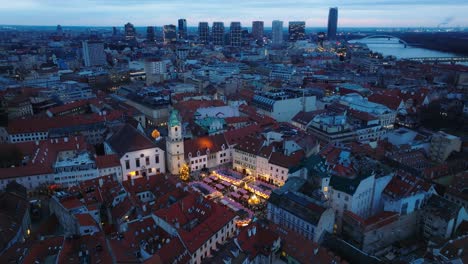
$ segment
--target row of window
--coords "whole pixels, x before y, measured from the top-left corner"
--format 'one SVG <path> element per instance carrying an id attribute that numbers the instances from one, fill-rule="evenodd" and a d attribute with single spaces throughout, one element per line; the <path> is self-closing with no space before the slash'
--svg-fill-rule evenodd
<path id="1" fill-rule="evenodd" d="M 140 159 L 141 158 L 135 158 L 135 167 L 139 168 L 141 166 Z M 151 157 L 147 156 L 145 158 L 144 156 L 145 165 L 148 166 L 150 165 L 150 158 Z M 125 160 L 125 166 L 126 170 L 129 170 L 130 168 L 130 160 Z M 160 161 L 159 154 L 156 154 L 154 158 L 156 164 L 159 164 Z"/>

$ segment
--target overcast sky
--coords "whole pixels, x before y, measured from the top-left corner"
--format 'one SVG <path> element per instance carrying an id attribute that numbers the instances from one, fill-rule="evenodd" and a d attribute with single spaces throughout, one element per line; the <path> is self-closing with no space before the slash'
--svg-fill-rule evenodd
<path id="1" fill-rule="evenodd" d="M 462 0 L 332 0 L 328 1 L 310 0 L 169 0 L 165 1 L 157 0 L 0 0 L 0 24 L 9 25 L 60 25 L 95 26 L 121 26 L 128 21 L 137 26 L 176 24 L 178 18 L 186 18 L 189 26 L 195 26 L 200 21 L 222 21 L 226 23 L 233 21 L 241 21 L 244 26 L 250 26 L 252 20 L 264 20 L 267 26 L 271 26 L 271 21 L 277 19 L 285 21 L 301 20 L 306 21 L 307 27 L 326 27 L 329 6 L 335 6 L 339 7 L 339 27 L 435 27 L 442 23 L 448 26 L 457 26 L 468 27 L 468 0 Z"/>

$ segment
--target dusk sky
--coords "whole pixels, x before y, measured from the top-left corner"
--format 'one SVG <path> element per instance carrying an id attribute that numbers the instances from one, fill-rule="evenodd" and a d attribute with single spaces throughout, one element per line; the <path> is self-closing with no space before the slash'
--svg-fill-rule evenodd
<path id="1" fill-rule="evenodd" d="M 0 24 L 7 25 L 63 25 L 100 26 L 121 26 L 128 21 L 137 26 L 176 24 L 178 18 L 186 18 L 189 26 L 195 26 L 200 21 L 222 21 L 226 23 L 233 21 L 241 21 L 244 26 L 251 26 L 251 20 L 264 20 L 267 26 L 271 26 L 271 21 L 277 19 L 285 21 L 301 20 L 306 21 L 307 27 L 322 27 L 326 26 L 329 7 L 337 6 L 339 10 L 339 27 L 434 27 L 442 23 L 448 26 L 468 27 L 468 1 L 464 0 L 346 0 L 339 1 L 297 0 L 234 0 L 230 1 L 218 0 L 170 0 L 166 1 L 156 0 L 0 0 Z"/>

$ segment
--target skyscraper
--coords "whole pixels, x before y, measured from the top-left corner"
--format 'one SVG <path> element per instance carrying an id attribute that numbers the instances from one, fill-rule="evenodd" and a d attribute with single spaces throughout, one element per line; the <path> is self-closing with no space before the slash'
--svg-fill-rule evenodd
<path id="1" fill-rule="evenodd" d="M 289 41 L 305 40 L 305 22 L 303 21 L 290 21 L 289 24 Z"/>
<path id="2" fill-rule="evenodd" d="M 241 23 L 239 22 L 231 22 L 230 27 L 230 42 L 231 46 L 236 47 L 240 47 L 242 43 L 242 30 Z"/>
<path id="3" fill-rule="evenodd" d="M 272 23 L 272 45 L 276 47 L 281 46 L 283 42 L 283 21 L 275 20 Z"/>
<path id="4" fill-rule="evenodd" d="M 213 44 L 216 45 L 224 45 L 224 30 L 225 32 L 224 23 L 222 22 L 215 22 L 213 23 L 212 32 Z"/>
<path id="5" fill-rule="evenodd" d="M 136 32 L 134 26 L 129 22 L 124 26 L 125 28 L 125 39 L 128 40 L 134 40 L 136 37 Z"/>
<path id="6" fill-rule="evenodd" d="M 112 36 L 117 36 L 118 35 L 118 31 L 116 27 L 113 27 Z"/>
<path id="7" fill-rule="evenodd" d="M 338 8 L 336 7 L 334 8 L 330 8 L 329 12 L 328 21 L 328 39 L 333 40 L 337 39 L 336 38 L 337 31 L 338 15 Z"/>
<path id="8" fill-rule="evenodd" d="M 152 42 L 156 41 L 155 40 L 155 31 L 153 26 L 148 26 L 147 29 L 147 41 Z"/>
<path id="9" fill-rule="evenodd" d="M 252 24 L 252 37 L 256 40 L 262 39 L 264 35 L 264 22 L 262 21 L 253 21 Z"/>
<path id="10" fill-rule="evenodd" d="M 179 19 L 178 22 L 178 38 L 181 40 L 186 40 L 187 38 L 187 24 L 186 19 Z"/>
<path id="11" fill-rule="evenodd" d="M 106 60 L 106 56 L 104 50 L 104 45 L 102 42 L 90 41 L 82 41 L 82 49 L 84 64 L 86 67 L 97 66 L 105 65 L 107 64 Z"/>
<path id="12" fill-rule="evenodd" d="M 164 25 L 163 28 L 163 33 L 164 43 L 166 44 L 175 43 L 177 40 L 176 26 L 171 24 L 172 25 Z"/>
<path id="13" fill-rule="evenodd" d="M 198 31 L 199 35 L 199 39 L 201 43 L 206 44 L 208 43 L 209 39 L 209 26 L 208 22 L 199 22 Z"/>
<path id="14" fill-rule="evenodd" d="M 63 36 L 63 30 L 61 26 L 62 25 L 57 25 L 56 32 L 58 37 L 59 35 L 60 37 Z"/>

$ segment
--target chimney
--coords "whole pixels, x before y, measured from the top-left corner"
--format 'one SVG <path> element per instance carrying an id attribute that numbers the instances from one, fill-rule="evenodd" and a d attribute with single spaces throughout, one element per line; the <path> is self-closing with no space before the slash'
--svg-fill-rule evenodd
<path id="1" fill-rule="evenodd" d="M 314 249 L 314 255 L 317 255 L 318 253 L 319 248 L 317 247 L 315 248 Z"/>
<path id="2" fill-rule="evenodd" d="M 39 145 L 39 141 L 37 139 L 35 142 L 36 147 L 37 146 Z"/>
<path id="3" fill-rule="evenodd" d="M 252 235 L 251 231 L 253 230 L 249 229 L 248 230 L 248 237 L 251 237 Z"/>
<path id="4" fill-rule="evenodd" d="M 77 143 L 76 146 L 77 149 L 81 148 L 80 147 L 79 143 Z"/>
<path id="5" fill-rule="evenodd" d="M 103 179 L 101 178 L 99 178 L 99 186 L 102 187 L 103 185 Z"/>
<path id="6" fill-rule="evenodd" d="M 256 227 L 255 225 L 252 229 L 252 235 L 254 236 L 256 233 Z"/>
<path id="7" fill-rule="evenodd" d="M 131 184 L 131 186 L 134 186 L 134 178 L 130 176 Z"/>
<path id="8" fill-rule="evenodd" d="M 65 143 L 68 142 L 68 137 L 64 137 L 64 141 Z"/>

